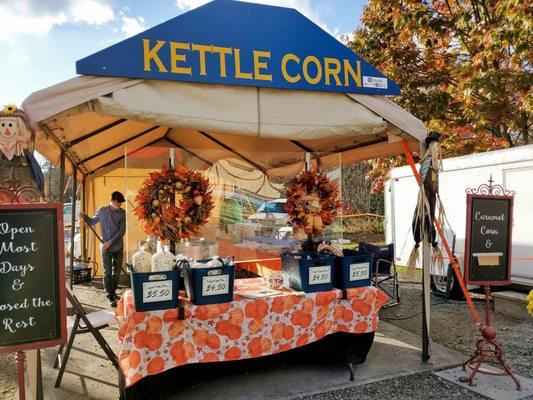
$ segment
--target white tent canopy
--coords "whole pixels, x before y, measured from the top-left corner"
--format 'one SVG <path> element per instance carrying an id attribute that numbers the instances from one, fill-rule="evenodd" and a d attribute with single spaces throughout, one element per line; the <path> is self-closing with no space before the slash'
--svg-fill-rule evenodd
<path id="1" fill-rule="evenodd" d="M 339 161 L 336 154 L 342 153 L 342 163 L 355 162 L 402 153 L 398 141 L 405 138 L 415 151 L 427 134 L 423 123 L 385 97 L 369 95 L 286 90 L 237 86 L 85 76 L 80 76 L 32 94 L 23 102 L 23 107 L 36 131 L 36 149 L 53 163 L 58 164 L 62 148 L 81 176 L 93 176 L 123 165 L 124 153 L 149 145 L 184 148 L 208 166 L 222 158 L 239 158 L 272 176 L 289 173 L 300 168 L 305 152 L 317 153 L 322 167 Z"/>

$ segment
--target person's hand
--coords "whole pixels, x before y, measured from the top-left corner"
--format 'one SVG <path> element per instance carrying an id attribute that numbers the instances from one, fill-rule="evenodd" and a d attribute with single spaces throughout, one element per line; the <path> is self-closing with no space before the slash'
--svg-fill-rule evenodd
<path id="1" fill-rule="evenodd" d="M 83 219 L 85 215 L 86 214 L 82 211 L 80 211 L 79 214 L 80 218 L 82 218 Z"/>
<path id="2" fill-rule="evenodd" d="M 103 245 L 104 250 L 107 250 L 110 246 L 111 244 L 109 242 L 105 242 Z"/>

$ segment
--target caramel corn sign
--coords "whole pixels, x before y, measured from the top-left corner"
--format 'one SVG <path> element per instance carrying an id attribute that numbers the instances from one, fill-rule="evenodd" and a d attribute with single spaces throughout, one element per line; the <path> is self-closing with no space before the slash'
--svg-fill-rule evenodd
<path id="1" fill-rule="evenodd" d="M 134 78 L 248 86 L 300 90 L 326 91 L 386 95 L 398 95 L 400 91 L 396 83 L 388 79 L 362 58 L 298 12 L 292 9 L 225 0 L 219 0 L 207 4 L 80 60 L 76 64 L 77 73 L 87 75 L 110 76 Z"/>

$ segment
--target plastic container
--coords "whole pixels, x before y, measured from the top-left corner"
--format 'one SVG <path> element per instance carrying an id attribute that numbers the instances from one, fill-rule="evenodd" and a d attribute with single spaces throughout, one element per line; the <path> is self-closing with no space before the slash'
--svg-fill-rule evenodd
<path id="1" fill-rule="evenodd" d="M 351 250 L 344 250 L 344 257 L 335 257 L 334 278 L 334 287 L 341 289 L 346 289 L 371 285 L 372 271 L 372 254 L 366 254 L 366 252 L 359 252 Z"/>
<path id="2" fill-rule="evenodd" d="M 132 264 L 126 264 L 130 270 L 131 284 L 133 291 L 136 311 L 146 311 L 161 310 L 177 308 L 179 304 L 179 269 L 175 269 L 171 271 L 145 272 L 132 272 Z"/>
<path id="3" fill-rule="evenodd" d="M 334 258 L 330 255 L 315 253 L 301 252 L 303 253 L 283 253 L 281 256 L 283 272 L 289 282 L 290 287 L 296 290 L 308 293 L 333 290 L 333 276 Z"/>
<path id="4" fill-rule="evenodd" d="M 216 267 L 196 267 L 185 260 L 181 262 L 184 273 L 184 283 L 188 298 L 193 304 L 198 305 L 215 304 L 229 302 L 233 301 L 233 291 L 235 272 L 235 266 L 233 263 L 223 259 L 219 259 L 224 265 Z M 201 260 L 197 260 L 194 264 L 205 264 L 211 261 L 210 259 L 205 259 Z"/>

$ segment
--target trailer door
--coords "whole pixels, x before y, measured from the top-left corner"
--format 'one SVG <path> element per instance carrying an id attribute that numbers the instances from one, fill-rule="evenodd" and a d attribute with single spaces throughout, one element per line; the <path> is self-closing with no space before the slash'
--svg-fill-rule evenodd
<path id="1" fill-rule="evenodd" d="M 503 174 L 504 189 L 516 191 L 514 202 L 512 239 L 513 243 L 512 250 L 512 283 L 529 286 L 533 286 L 533 185 L 531 181 L 533 177 L 533 166 L 518 168 L 504 169 Z"/>

